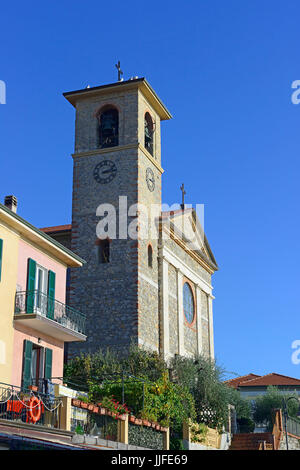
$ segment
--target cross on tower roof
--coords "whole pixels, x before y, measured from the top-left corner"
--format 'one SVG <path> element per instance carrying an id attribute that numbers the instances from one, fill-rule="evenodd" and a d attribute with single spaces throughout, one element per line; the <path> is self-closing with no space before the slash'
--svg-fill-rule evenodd
<path id="1" fill-rule="evenodd" d="M 182 202 L 181 206 L 183 210 L 184 209 L 184 205 L 185 205 L 184 201 L 184 197 L 186 194 L 186 192 L 184 188 L 184 183 L 182 183 L 182 186 L 181 184 L 180 189 L 182 193 Z"/>
<path id="2" fill-rule="evenodd" d="M 121 79 L 121 77 L 123 74 L 123 72 L 120 67 L 120 62 L 119 60 L 117 64 L 115 64 L 116 69 L 117 67 L 118 73 L 118 81 L 122 81 L 124 79 Z"/>

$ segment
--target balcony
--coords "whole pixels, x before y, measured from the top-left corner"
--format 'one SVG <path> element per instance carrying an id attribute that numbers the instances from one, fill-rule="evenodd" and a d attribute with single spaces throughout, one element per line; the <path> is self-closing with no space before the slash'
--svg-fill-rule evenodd
<path id="1" fill-rule="evenodd" d="M 14 320 L 16 324 L 20 324 L 34 329 L 40 332 L 66 342 L 79 341 L 86 341 L 85 330 L 85 322 L 86 318 L 84 314 L 54 299 L 39 291 L 34 291 L 22 291 L 16 293 L 15 304 Z"/>
<path id="2" fill-rule="evenodd" d="M 52 428 L 62 428 L 61 419 L 62 397 L 56 397 L 52 394 L 38 392 L 34 392 L 30 389 L 23 389 L 19 387 L 3 383 L 0 383 L 0 416 L 1 424 L 3 424 L 3 420 L 13 423 L 25 423 L 33 425 L 40 425 Z M 33 410 L 38 412 L 36 416 L 29 412 Z"/>

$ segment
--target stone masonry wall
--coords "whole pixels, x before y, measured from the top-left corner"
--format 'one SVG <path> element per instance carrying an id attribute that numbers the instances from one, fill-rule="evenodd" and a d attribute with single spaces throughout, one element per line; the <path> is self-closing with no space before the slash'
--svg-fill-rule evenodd
<path id="1" fill-rule="evenodd" d="M 300 450 L 300 438 L 293 437 L 288 435 L 288 444 L 289 450 Z M 281 440 L 279 450 L 287 450 L 286 441 L 286 439 L 285 432 Z"/>
<path id="2" fill-rule="evenodd" d="M 97 207 L 103 203 L 112 204 L 116 209 L 117 221 L 119 214 L 119 196 L 127 196 L 128 207 L 138 201 L 138 153 L 134 146 L 137 142 L 138 101 L 136 92 L 129 91 L 123 94 L 110 92 L 104 96 L 87 98 L 78 102 L 76 109 L 76 130 L 73 180 L 72 250 L 88 262 L 82 268 L 71 272 L 70 304 L 87 315 L 87 342 L 70 345 L 69 351 L 71 355 L 79 350 L 94 351 L 108 346 L 121 351 L 127 350 L 131 341 L 137 342 L 138 330 L 137 304 L 138 266 L 138 247 L 137 240 L 128 239 L 112 239 L 110 243 L 110 263 L 99 263 L 96 228 L 100 218 L 96 216 Z M 129 148 L 98 149 L 98 127 L 97 112 L 106 104 L 111 104 L 119 108 L 119 146 L 133 145 Z M 117 166 L 117 173 L 114 179 L 106 184 L 100 184 L 93 178 L 93 172 L 96 165 L 103 160 L 110 160 Z M 129 217 L 128 224 L 132 221 Z"/>
<path id="3" fill-rule="evenodd" d="M 72 250 L 86 260 L 87 264 L 81 270 L 71 270 L 70 304 L 87 314 L 87 342 L 70 346 L 70 351 L 87 350 L 92 351 L 109 346 L 122 351 L 127 350 L 132 340 L 153 350 L 159 350 L 158 285 L 157 242 L 156 238 L 123 239 L 112 239 L 110 245 L 110 263 L 99 264 L 96 229 L 99 219 L 96 215 L 96 210 L 100 203 L 110 203 L 116 207 L 118 220 L 119 196 L 128 196 L 128 209 L 132 204 L 141 203 L 150 208 L 151 204 L 161 204 L 161 173 L 148 157 L 146 151 L 139 151 L 138 145 L 144 145 L 144 114 L 149 111 L 156 125 L 154 159 L 160 162 L 160 119 L 137 89 L 124 92 L 108 90 L 105 95 L 89 97 L 79 100 L 76 107 L 76 127 L 73 190 Z M 112 149 L 99 149 L 98 126 L 97 114 L 102 107 L 109 104 L 115 106 L 119 111 L 119 146 Z M 93 177 L 93 172 L 96 165 L 103 160 L 112 160 L 117 168 L 117 175 L 109 184 L 98 184 Z M 155 174 L 155 191 L 149 191 L 146 180 L 146 170 L 149 166 Z M 150 241 L 153 249 L 153 266 L 149 269 L 147 257 L 147 248 Z M 135 219 L 128 217 L 128 224 Z"/>
<path id="4" fill-rule="evenodd" d="M 72 233 L 72 250 L 84 259 L 87 263 L 80 269 L 72 269 L 71 274 L 70 304 L 87 315 L 87 343 L 76 344 L 76 349 L 95 350 L 109 346 L 119 349 L 127 348 L 132 338 L 137 336 L 137 284 L 138 280 L 137 263 L 137 240 L 128 240 L 112 239 L 110 243 L 110 263 L 99 263 L 96 228 L 99 219 L 96 215 L 96 209 L 101 202 L 109 202 L 117 208 L 118 219 L 118 195 L 127 194 L 129 205 L 137 199 L 136 176 L 134 169 L 136 165 L 136 156 L 133 150 L 120 153 L 115 153 L 85 157 L 74 158 L 74 187 Z M 103 158 L 112 160 L 116 163 L 118 170 L 117 177 L 108 185 L 100 185 L 93 179 L 93 169 Z M 125 171 L 129 180 L 126 186 L 122 176 Z M 74 347 L 70 346 L 70 352 Z"/>
<path id="5" fill-rule="evenodd" d="M 211 275 L 190 256 L 172 239 L 163 240 L 164 245 L 166 246 L 191 269 L 204 281 L 210 285 L 211 281 Z M 200 309 L 202 328 L 202 353 L 207 356 L 210 355 L 209 332 L 208 304 L 207 294 L 201 290 L 201 305 L 195 307 Z M 184 348 L 187 353 L 193 354 L 197 353 L 197 334 L 196 323 L 190 327 L 185 320 L 184 323 Z M 170 352 L 178 352 L 174 349 L 178 348 L 178 332 L 176 335 L 176 341 L 172 336 L 171 331 L 174 332 L 174 321 L 176 316 L 176 325 L 178 321 L 178 315 L 184 315 L 183 311 L 178 313 L 177 301 L 172 300 L 172 295 L 170 295 L 169 302 L 169 317 L 173 320 L 170 324 Z M 196 285 L 190 280 L 189 280 L 194 292 L 196 298 Z M 174 284 L 174 274 L 171 278 L 171 284 Z M 169 273 L 173 269 L 175 273 L 175 267 L 169 269 Z M 183 282 L 187 281 L 184 277 Z"/>
<path id="6" fill-rule="evenodd" d="M 169 280 L 169 349 L 171 354 L 177 354 L 179 345 L 178 344 L 178 309 L 177 286 L 177 272 L 175 268 L 170 263 L 169 266 L 168 272 Z"/>
<path id="7" fill-rule="evenodd" d="M 159 169 L 151 160 L 148 156 L 148 152 L 144 148 L 144 128 L 145 113 L 148 112 L 151 116 L 154 123 L 155 132 L 154 135 L 154 150 L 152 156 L 159 166 L 161 158 L 160 143 L 160 119 L 143 95 L 139 91 L 138 100 L 138 136 L 140 147 L 138 159 L 138 203 L 142 204 L 147 214 L 147 219 L 144 226 L 146 230 L 140 232 L 138 248 L 138 266 L 139 274 L 138 297 L 138 307 L 139 343 L 151 350 L 159 351 L 160 344 L 159 331 L 159 299 L 158 292 L 159 288 L 158 261 L 158 233 L 155 228 L 155 220 L 159 213 L 161 205 L 161 173 Z M 154 176 L 155 186 L 153 191 L 150 191 L 147 184 L 146 173 L 148 168 L 152 170 Z M 152 268 L 148 264 L 148 247 L 150 243 L 153 251 L 152 261 Z M 157 211 L 152 211 L 154 206 Z"/>

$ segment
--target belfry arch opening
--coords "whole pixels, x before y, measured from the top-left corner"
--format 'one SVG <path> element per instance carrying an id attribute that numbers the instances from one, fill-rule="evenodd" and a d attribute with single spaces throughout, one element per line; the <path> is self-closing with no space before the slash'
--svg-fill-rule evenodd
<path id="1" fill-rule="evenodd" d="M 114 147 L 119 145 L 119 112 L 115 107 L 111 105 L 106 105 L 108 106 L 103 107 L 98 114 L 99 130 L 99 144 L 100 148 Z"/>
<path id="2" fill-rule="evenodd" d="M 154 145 L 153 146 L 154 140 L 154 124 L 149 112 L 146 112 L 145 115 L 144 123 L 145 127 L 144 138 L 144 145 L 147 151 L 152 155 L 153 155 L 153 151 Z"/>

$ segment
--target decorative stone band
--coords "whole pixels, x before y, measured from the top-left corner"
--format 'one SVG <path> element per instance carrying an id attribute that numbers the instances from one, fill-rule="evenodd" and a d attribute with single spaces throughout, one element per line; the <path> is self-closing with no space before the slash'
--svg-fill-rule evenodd
<path id="1" fill-rule="evenodd" d="M 99 155 L 116 152 L 120 152 L 125 150 L 132 149 L 138 150 L 143 152 L 143 153 L 151 162 L 158 170 L 162 175 L 164 172 L 163 168 L 159 164 L 155 158 L 148 152 L 142 144 L 137 143 L 135 144 L 131 144 L 113 147 L 102 148 L 97 148 L 93 150 L 75 153 L 71 154 L 72 158 L 83 158 L 88 156 Z"/>

